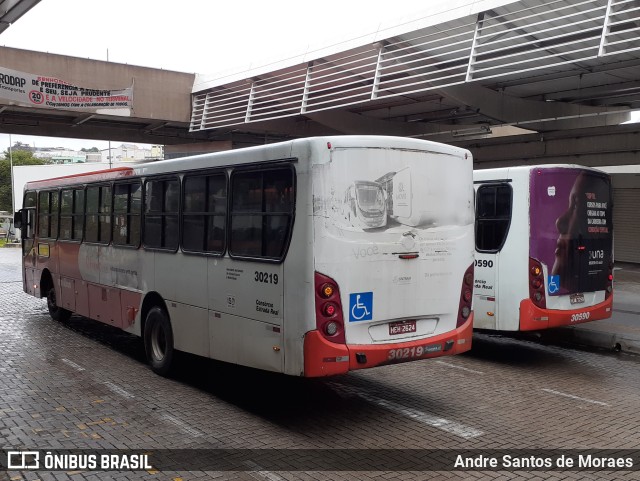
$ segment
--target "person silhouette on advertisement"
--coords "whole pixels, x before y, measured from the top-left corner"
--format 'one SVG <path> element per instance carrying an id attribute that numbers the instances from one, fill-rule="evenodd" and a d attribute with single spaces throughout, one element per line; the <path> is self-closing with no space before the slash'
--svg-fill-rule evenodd
<path id="1" fill-rule="evenodd" d="M 555 252 L 555 258 L 551 274 L 559 277 L 559 288 L 568 293 L 578 292 L 589 284 L 587 277 L 591 274 L 589 262 L 590 250 L 600 245 L 604 238 L 610 237 L 609 226 L 595 233 L 589 231 L 589 212 L 593 213 L 593 208 L 590 212 L 588 201 L 608 202 L 607 188 L 608 184 L 599 177 L 584 171 L 577 175 L 569 194 L 567 209 L 556 219 L 556 226 L 558 235 Z M 582 282 L 580 276 L 586 277 Z M 601 212 L 608 211 L 605 207 Z M 606 216 L 601 220 L 606 221 Z M 610 253 L 610 248 L 605 249 Z"/>

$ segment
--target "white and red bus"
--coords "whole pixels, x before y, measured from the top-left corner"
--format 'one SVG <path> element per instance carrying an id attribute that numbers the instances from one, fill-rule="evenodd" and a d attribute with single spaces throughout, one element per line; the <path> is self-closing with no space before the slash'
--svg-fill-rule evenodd
<path id="1" fill-rule="evenodd" d="M 613 285 L 612 191 L 609 176 L 602 171 L 575 165 L 541 165 L 479 170 L 473 171 L 476 194 L 476 249 L 474 299 L 473 303 L 475 328 L 509 331 L 539 330 L 608 318 L 612 315 Z"/>
<path id="2" fill-rule="evenodd" d="M 23 209 L 15 216 L 23 231 L 24 291 L 46 299 L 53 319 L 66 320 L 73 312 L 141 336 L 153 371 L 167 374 L 177 350 L 227 362 L 299 376 L 325 376 L 386 364 L 455 354 L 470 350 L 472 334 L 473 234 L 472 160 L 469 151 L 426 141 L 394 137 L 346 136 L 305 139 L 28 183 L 25 188 Z M 406 225 L 389 218 L 369 224 L 344 218 L 344 202 L 366 202 L 355 208 L 358 216 L 386 213 L 386 194 L 375 180 L 389 171 L 403 171 L 403 196 L 409 193 L 422 200 L 427 189 L 437 205 L 423 206 L 403 198 L 403 209 L 411 219 L 430 218 L 429 223 Z M 366 192 L 345 197 L 351 186 L 366 186 Z M 438 222 L 420 212 L 438 212 Z"/>

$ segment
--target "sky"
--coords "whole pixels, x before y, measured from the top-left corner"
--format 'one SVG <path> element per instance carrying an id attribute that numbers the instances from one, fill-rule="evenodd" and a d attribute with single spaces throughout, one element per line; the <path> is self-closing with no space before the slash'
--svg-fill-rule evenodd
<path id="1" fill-rule="evenodd" d="M 424 17 L 431 13 L 473 4 L 474 0 L 334 0 L 311 1 L 291 0 L 242 0 L 235 2 L 215 0 L 182 0 L 178 3 L 160 0 L 43 0 L 0 35 L 0 45 L 24 49 L 193 73 L 208 74 L 220 76 L 257 67 L 288 58 Z M 40 147 L 108 148 L 107 141 L 84 140 L 12 135 L 11 142 L 19 141 Z M 9 147 L 8 134 L 0 134 L 0 153 Z"/>
<path id="2" fill-rule="evenodd" d="M 330 0 L 314 1 L 286 0 L 241 0 L 236 2 L 208 0 L 183 0 L 176 2 L 153 0 L 43 0 L 0 35 L 0 45 L 11 47 L 192 73 L 211 74 L 227 74 L 260 66 L 374 32 L 382 28 L 401 24 L 453 5 L 470 4 L 472 0 Z M 70 139 L 12 135 L 11 140 L 41 147 L 107 148 L 107 142 L 91 140 L 75 141 Z M 8 134 L 0 134 L 0 151 L 7 150 L 9 143 Z"/>

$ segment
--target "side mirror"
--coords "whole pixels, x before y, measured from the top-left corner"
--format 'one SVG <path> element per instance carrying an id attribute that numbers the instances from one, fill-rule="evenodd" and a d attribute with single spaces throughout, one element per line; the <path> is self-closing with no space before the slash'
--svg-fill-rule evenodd
<path id="1" fill-rule="evenodd" d="M 14 228 L 16 228 L 20 229 L 27 224 L 27 211 L 23 209 L 20 210 L 14 213 Z"/>

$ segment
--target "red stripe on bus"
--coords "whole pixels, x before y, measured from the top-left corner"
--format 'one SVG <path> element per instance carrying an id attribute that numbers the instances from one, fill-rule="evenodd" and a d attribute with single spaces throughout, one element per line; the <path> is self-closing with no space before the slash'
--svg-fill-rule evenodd
<path id="1" fill-rule="evenodd" d="M 35 188 L 41 188 L 61 186 L 68 186 L 74 183 L 69 180 L 77 180 L 77 183 L 96 182 L 116 179 L 133 175 L 134 173 L 134 169 L 130 167 L 120 167 L 101 171 L 95 171 L 70 175 L 48 179 L 27 182 L 26 186 L 27 190 Z"/>
<path id="2" fill-rule="evenodd" d="M 304 377 L 320 377 L 346 373 L 350 370 L 364 369 L 382 365 L 458 354 L 471 350 L 473 327 L 473 312 L 466 322 L 457 329 L 443 334 L 414 341 L 373 345 L 346 345 L 332 343 L 328 341 L 316 330 L 308 332 L 304 339 Z M 440 350 L 407 357 L 392 355 L 390 351 L 399 351 L 416 354 L 419 347 L 441 345 Z M 348 356 L 349 362 L 335 362 L 336 357 Z M 445 349 L 447 343 L 451 346 Z M 366 358 L 366 362 L 361 361 Z"/>

